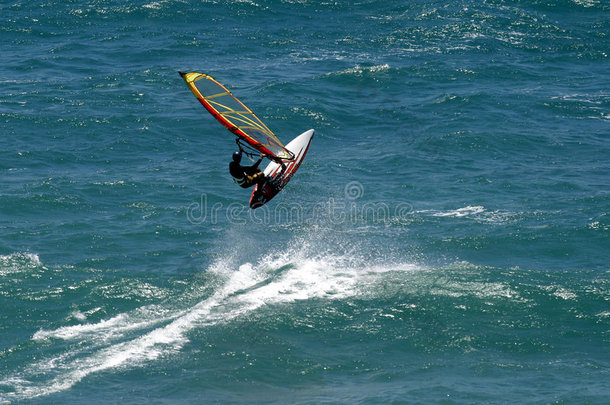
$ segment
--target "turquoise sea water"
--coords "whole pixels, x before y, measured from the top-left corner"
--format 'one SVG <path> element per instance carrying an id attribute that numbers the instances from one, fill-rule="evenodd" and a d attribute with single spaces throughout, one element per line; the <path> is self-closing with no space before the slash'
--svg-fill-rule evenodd
<path id="1" fill-rule="evenodd" d="M 0 403 L 64 404 L 153 403 L 605 403 L 610 396 L 610 5 L 596 0 L 517 0 L 316 2 L 312 1 L 46 1 L 0 2 L 0 174 Z M 176 72 L 201 70 L 228 86 L 286 142 L 311 127 L 317 131 L 308 155 L 296 176 L 278 197 L 258 211 L 248 210 L 249 191 L 237 188 L 226 170 L 234 145 L 232 136 L 201 107 Z"/>

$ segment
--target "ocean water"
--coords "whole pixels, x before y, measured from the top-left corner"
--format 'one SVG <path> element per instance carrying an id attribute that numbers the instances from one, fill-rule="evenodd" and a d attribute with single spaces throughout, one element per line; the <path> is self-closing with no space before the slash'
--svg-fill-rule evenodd
<path id="1" fill-rule="evenodd" d="M 35 0 L 0 2 L 0 174 L 0 404 L 371 403 L 482 403 L 607 404 L 610 395 L 610 6 L 605 0 L 322 1 L 188 1 Z M 227 171 L 234 138 L 201 107 L 176 72 L 197 71 L 211 74 L 244 101 L 285 143 L 310 127 L 317 131 L 304 164 L 279 196 L 257 211 L 247 209 L 250 191 L 237 188 Z"/>

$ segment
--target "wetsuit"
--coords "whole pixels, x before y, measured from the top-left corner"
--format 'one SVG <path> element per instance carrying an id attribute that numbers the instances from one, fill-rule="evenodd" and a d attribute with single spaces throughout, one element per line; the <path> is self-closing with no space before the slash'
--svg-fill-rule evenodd
<path id="1" fill-rule="evenodd" d="M 263 158 L 262 156 L 254 165 L 250 166 L 241 166 L 238 162 L 234 161 L 230 162 L 229 167 L 230 173 L 233 178 L 235 182 L 243 188 L 247 188 L 252 186 L 255 184 L 261 184 L 265 182 L 266 178 L 262 171 L 258 167 L 261 162 Z"/>

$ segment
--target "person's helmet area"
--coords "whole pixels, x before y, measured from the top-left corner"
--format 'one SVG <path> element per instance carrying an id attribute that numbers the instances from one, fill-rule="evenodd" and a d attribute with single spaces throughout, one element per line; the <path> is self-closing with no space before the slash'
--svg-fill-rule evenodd
<path id="1" fill-rule="evenodd" d="M 234 152 L 232 156 L 234 162 L 240 163 L 239 162 L 241 161 L 242 157 L 242 152 L 240 151 L 236 151 L 238 152 Z"/>

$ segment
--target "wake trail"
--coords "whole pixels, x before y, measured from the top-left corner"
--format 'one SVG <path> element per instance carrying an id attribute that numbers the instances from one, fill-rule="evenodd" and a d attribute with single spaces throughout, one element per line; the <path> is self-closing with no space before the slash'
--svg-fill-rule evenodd
<path id="1" fill-rule="evenodd" d="M 44 396 L 69 389 L 88 376 L 104 371 L 141 366 L 145 363 L 180 351 L 189 340 L 188 336 L 190 331 L 229 322 L 264 306 L 287 303 L 314 298 L 338 299 L 358 294 L 357 284 L 368 277 L 376 277 L 379 273 L 396 270 L 396 266 L 388 268 L 354 267 L 342 257 L 332 257 L 320 259 L 301 258 L 295 265 L 294 257 L 288 256 L 264 259 L 256 266 L 249 263 L 241 265 L 237 271 L 220 264 L 207 269 L 222 275 L 226 280 L 216 292 L 189 308 L 181 310 L 168 310 L 159 305 L 148 306 L 95 323 L 61 327 L 54 330 L 40 330 L 31 338 L 34 343 L 53 344 L 54 340 L 79 342 L 70 346 L 62 353 L 28 365 L 21 371 L 0 381 L 0 386 L 8 387 L 11 392 L 0 395 L 0 403 L 15 399 L 26 399 Z M 404 269 L 413 270 L 415 266 L 408 265 Z"/>

